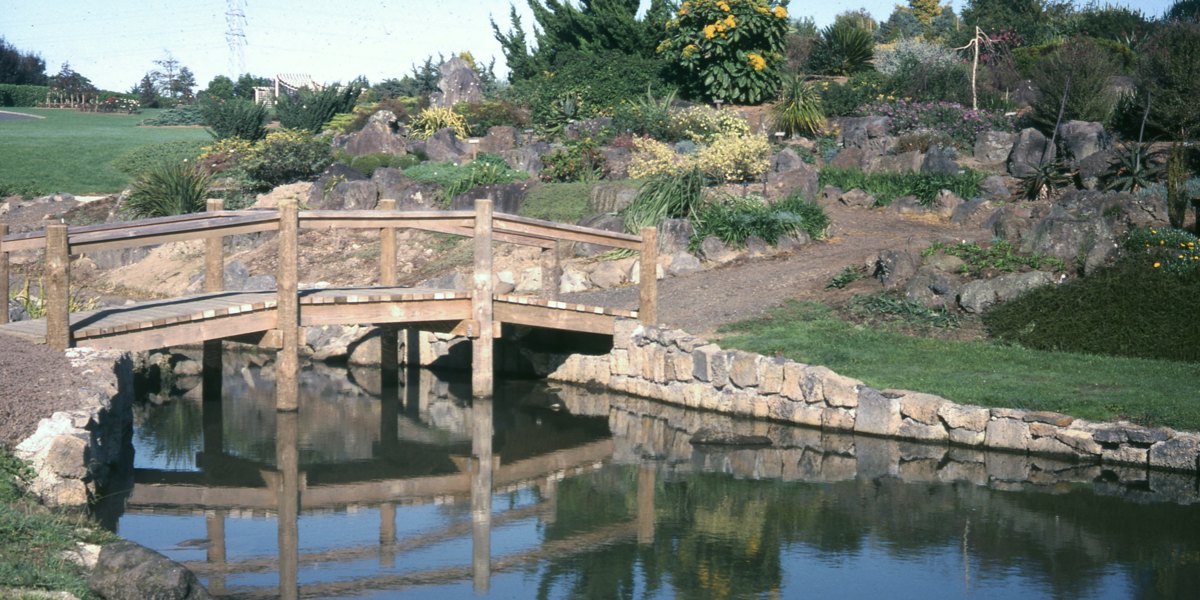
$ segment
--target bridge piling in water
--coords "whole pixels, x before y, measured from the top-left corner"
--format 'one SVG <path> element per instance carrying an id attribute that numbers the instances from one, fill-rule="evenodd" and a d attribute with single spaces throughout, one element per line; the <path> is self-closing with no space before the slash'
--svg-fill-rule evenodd
<path id="1" fill-rule="evenodd" d="M 492 252 L 493 226 L 492 222 L 493 212 L 492 201 L 487 199 L 478 199 L 475 203 L 474 242 L 474 267 L 472 305 L 472 317 L 477 325 L 476 337 L 472 341 L 472 395 L 476 397 L 492 397 L 493 391 L 494 289 L 493 261 Z"/>
<path id="2" fill-rule="evenodd" d="M 219 292 L 224 291 L 224 236 L 205 238 L 205 259 L 204 292 Z M 208 385 L 210 380 L 215 380 L 215 385 L 220 386 L 221 367 L 223 343 L 221 339 L 203 340 L 202 364 L 205 381 L 204 393 L 209 394 Z M 224 199 L 207 199 L 206 206 L 206 212 L 218 212 L 224 210 Z"/>

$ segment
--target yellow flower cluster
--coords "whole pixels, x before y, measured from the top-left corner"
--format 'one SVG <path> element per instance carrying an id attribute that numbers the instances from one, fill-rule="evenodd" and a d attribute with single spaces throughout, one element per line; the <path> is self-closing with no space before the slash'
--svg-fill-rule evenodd
<path id="1" fill-rule="evenodd" d="M 716 136 L 709 145 L 701 148 L 697 153 L 697 165 L 708 175 L 725 182 L 739 182 L 755 180 L 762 176 L 769 168 L 771 150 L 769 142 L 765 136 L 757 135 L 723 133 Z"/>
<path id="2" fill-rule="evenodd" d="M 639 179 L 664 174 L 674 174 L 690 167 L 690 163 L 678 154 L 666 143 L 646 137 L 632 139 L 633 149 L 628 170 L 630 178 Z"/>
<path id="3" fill-rule="evenodd" d="M 704 34 L 707 39 L 713 39 L 718 33 L 724 37 L 725 32 L 736 27 L 737 23 L 735 16 L 731 14 L 722 19 L 715 22 L 704 27 Z"/>
<path id="4" fill-rule="evenodd" d="M 698 52 L 698 47 L 694 44 L 689 44 L 682 49 L 682 54 L 685 58 L 691 56 Z"/>
<path id="5" fill-rule="evenodd" d="M 754 53 L 750 53 L 746 56 L 751 67 L 756 71 L 762 71 L 766 66 L 766 60 L 761 55 Z"/>
<path id="6" fill-rule="evenodd" d="M 774 8 L 773 12 L 776 17 L 780 19 L 784 19 L 788 17 L 788 14 L 786 8 L 782 6 L 778 6 Z"/>
<path id="7" fill-rule="evenodd" d="M 723 2 L 718 2 L 717 7 L 724 12 L 730 12 L 731 10 L 730 6 L 727 3 Z"/>
<path id="8" fill-rule="evenodd" d="M 687 138 L 699 144 L 705 143 L 710 141 L 720 134 L 748 135 L 751 130 L 747 121 L 734 111 L 726 109 L 718 110 L 702 104 L 671 113 L 671 128 Z"/>

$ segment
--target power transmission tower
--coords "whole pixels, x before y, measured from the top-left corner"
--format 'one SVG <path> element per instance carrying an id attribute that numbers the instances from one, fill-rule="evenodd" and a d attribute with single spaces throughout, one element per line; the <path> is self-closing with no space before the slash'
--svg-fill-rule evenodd
<path id="1" fill-rule="evenodd" d="M 227 0 L 226 21 L 227 25 L 226 38 L 230 53 L 229 58 L 229 76 L 235 80 L 245 71 L 245 50 L 246 38 L 244 30 L 246 21 L 246 0 Z"/>

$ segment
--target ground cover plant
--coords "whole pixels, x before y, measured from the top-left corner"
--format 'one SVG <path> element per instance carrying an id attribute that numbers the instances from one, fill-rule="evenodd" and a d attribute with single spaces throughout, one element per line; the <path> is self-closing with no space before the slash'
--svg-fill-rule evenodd
<path id="1" fill-rule="evenodd" d="M 519 215 L 562 223 L 575 224 L 592 215 L 590 199 L 594 183 L 582 181 L 575 182 L 558 182 L 544 183 L 531 187 L 528 191 L 519 209 Z"/>
<path id="2" fill-rule="evenodd" d="M 113 159 L 142 146 L 178 140 L 212 140 L 201 128 L 157 128 L 136 126 L 145 116 L 156 111 L 148 110 L 141 115 L 87 113 L 60 109 L 21 109 L 25 113 L 43 115 L 44 119 L 0 122 L 0 156 L 4 156 L 3 167 L 0 171 L 0 194 L 8 190 L 30 196 L 42 195 L 63 191 L 79 194 L 119 192 L 130 183 L 131 177 L 112 165 Z"/>
<path id="3" fill-rule="evenodd" d="M 930 207 L 934 205 L 941 190 L 949 190 L 961 198 L 970 199 L 979 195 L 979 187 L 984 178 L 984 174 L 969 169 L 959 174 L 945 174 L 906 172 L 901 173 L 891 172 L 868 173 L 858 169 L 842 169 L 826 167 L 820 171 L 819 182 L 821 186 L 833 186 L 843 190 L 861 189 L 875 197 L 877 205 L 886 206 L 897 198 L 904 196 L 915 196 L 922 206 Z"/>
<path id="4" fill-rule="evenodd" d="M 879 389 L 898 388 L 937 394 L 953 401 L 984 406 L 1054 411 L 1094 420 L 1130 419 L 1142 424 L 1192 430 L 1200 429 L 1200 403 L 1195 402 L 1195 382 L 1200 380 L 1200 364 L 1039 350 L 987 341 L 968 342 L 914 337 L 878 328 L 863 327 L 837 318 L 830 307 L 817 303 L 791 302 L 761 319 L 747 321 L 722 328 L 720 343 L 725 347 L 785 357 L 807 364 L 822 365 Z"/>
<path id="5" fill-rule="evenodd" d="M 935 242 L 921 252 L 922 256 L 926 257 L 939 253 L 963 259 L 962 273 L 978 277 L 988 272 L 1013 272 L 1027 270 L 1049 269 L 1055 271 L 1065 271 L 1066 265 L 1062 260 L 1037 253 L 1027 254 L 1019 252 L 1009 241 L 999 240 L 988 245 L 965 241 L 952 244 Z"/>
<path id="6" fill-rule="evenodd" d="M 408 168 L 403 171 L 406 176 L 417 181 L 437 184 L 443 188 L 435 202 L 446 207 L 457 196 L 479 186 L 511 183 L 528 178 L 528 173 L 510 168 L 499 155 L 482 153 L 473 161 L 460 166 L 450 162 L 426 162 Z"/>

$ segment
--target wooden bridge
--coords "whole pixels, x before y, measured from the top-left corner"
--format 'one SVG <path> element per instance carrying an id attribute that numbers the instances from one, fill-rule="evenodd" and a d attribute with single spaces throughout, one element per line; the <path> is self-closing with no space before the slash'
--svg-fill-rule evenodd
<path id="1" fill-rule="evenodd" d="M 220 352 L 220 339 L 252 340 L 277 349 L 278 409 L 294 410 L 298 350 L 303 326 L 381 324 L 452 332 L 472 338 L 474 394 L 488 396 L 492 388 L 492 345 L 502 323 L 508 323 L 611 335 L 617 317 L 634 317 L 650 323 L 656 321 L 656 231 L 649 227 L 636 236 L 550 222 L 493 212 L 491 200 L 477 200 L 474 211 L 396 211 L 394 200 L 384 199 L 378 210 L 300 211 L 294 200 L 283 201 L 277 210 L 225 211 L 220 200 L 209 200 L 208 212 L 78 228 L 52 223 L 42 232 L 7 235 L 7 226 L 0 223 L 0 297 L 8 298 L 10 252 L 45 251 L 45 318 L 7 324 L 7 311 L 0 311 L 0 332 L 62 349 L 74 346 L 140 350 L 204 342 L 206 356 Z M 206 240 L 204 286 L 206 293 L 70 314 L 70 255 L 86 251 L 132 247 L 199 239 Z M 580 242 L 640 251 L 640 310 L 627 311 L 565 303 L 556 300 L 561 270 L 559 259 L 563 242 Z M 331 289 L 299 289 L 298 282 L 299 230 L 368 229 L 380 232 L 380 286 Z M 471 290 L 396 287 L 396 230 L 405 228 L 474 237 L 473 285 Z M 277 291 L 225 292 L 223 239 L 229 235 L 278 232 Z M 538 297 L 496 294 L 491 252 L 496 241 L 541 248 L 543 291 Z M 396 336 L 383 336 L 385 355 L 395 352 Z"/>

